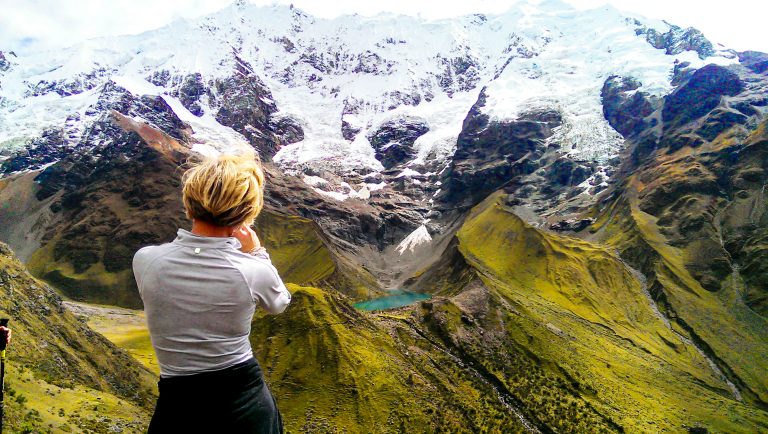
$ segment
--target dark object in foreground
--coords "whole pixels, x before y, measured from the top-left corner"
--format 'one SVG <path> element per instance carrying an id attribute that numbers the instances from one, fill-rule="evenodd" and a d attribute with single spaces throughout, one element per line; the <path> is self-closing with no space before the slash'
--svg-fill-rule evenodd
<path id="1" fill-rule="evenodd" d="M 222 370 L 184 376 L 161 378 L 158 384 L 160 395 L 147 434 L 224 432 L 234 434 L 244 433 L 279 434 L 283 432 L 282 419 L 268 386 L 264 383 L 260 366 L 255 358 Z"/>
<path id="2" fill-rule="evenodd" d="M 8 333 L 5 329 L 0 331 L 0 434 L 2 434 L 3 428 L 4 406 L 4 385 L 5 365 L 6 355 L 7 337 Z M 0 327 L 7 327 L 9 322 L 9 318 L 0 319 Z"/>

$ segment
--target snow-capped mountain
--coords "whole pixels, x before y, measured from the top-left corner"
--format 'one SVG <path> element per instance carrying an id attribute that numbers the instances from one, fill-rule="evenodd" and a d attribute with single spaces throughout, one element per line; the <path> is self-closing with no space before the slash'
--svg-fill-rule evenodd
<path id="1" fill-rule="evenodd" d="M 544 140 L 568 160 L 592 162 L 582 190 L 604 182 L 624 139 L 605 119 L 600 91 L 611 76 L 632 77 L 640 86 L 633 90 L 656 99 L 670 92 L 676 73 L 711 63 L 727 64 L 739 61 L 732 52 L 715 49 L 699 32 L 623 14 L 610 6 L 583 12 L 557 0 L 536 4 L 523 2 L 500 16 L 476 15 L 433 21 L 406 16 L 384 14 L 373 17 L 343 16 L 331 20 L 315 18 L 289 6 L 256 7 L 241 1 L 203 19 L 178 22 L 140 35 L 91 40 L 61 51 L 3 56 L 0 79 L 0 151 L 7 156 L 21 148 L 40 145 L 40 136 L 59 129 L 57 147 L 62 154 L 94 145 L 91 126 L 105 115 L 105 100 L 125 92 L 135 96 L 159 96 L 176 116 L 191 128 L 189 140 L 200 152 L 268 141 L 266 156 L 290 173 L 330 173 L 357 182 L 352 186 L 337 183 L 327 192 L 337 199 L 360 196 L 359 191 L 380 188 L 386 180 L 380 173 L 394 168 L 393 176 L 431 185 L 429 197 L 439 194 L 440 178 L 454 156 L 465 119 L 472 108 L 495 124 L 513 121 L 530 112 L 552 111 L 559 117 Z M 252 85 L 250 100 L 230 96 Z M 249 119 L 248 106 L 259 105 L 260 120 Z M 140 112 L 124 113 L 152 123 Z"/>

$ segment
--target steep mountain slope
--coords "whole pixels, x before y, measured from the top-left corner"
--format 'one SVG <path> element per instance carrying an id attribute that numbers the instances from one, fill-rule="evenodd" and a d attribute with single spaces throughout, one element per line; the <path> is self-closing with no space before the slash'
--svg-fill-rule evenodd
<path id="1" fill-rule="evenodd" d="M 748 67 L 722 67 L 708 66 L 692 74 L 659 108 L 664 125 L 661 131 L 640 133 L 633 151 L 640 161 L 628 159 L 628 168 L 632 173 L 612 196 L 614 200 L 592 229 L 648 277 L 651 292 L 675 327 L 710 356 L 745 401 L 766 409 L 765 363 L 768 359 L 763 279 L 765 218 L 764 175 L 766 168 L 766 146 L 765 119 L 760 110 L 764 106 L 766 83 L 764 75 Z M 652 149 L 645 144 L 651 142 L 647 135 L 658 136 Z"/>
<path id="2" fill-rule="evenodd" d="M 291 430 L 306 432 L 356 431 L 375 432 L 489 431 L 570 432 L 659 432 L 701 428 L 716 432 L 753 432 L 768 429 L 768 413 L 733 397 L 738 391 L 683 329 L 668 321 L 654 301 L 641 274 L 624 263 L 615 253 L 598 245 L 537 230 L 516 217 L 502 195 L 495 194 L 476 207 L 457 234 L 457 250 L 463 261 L 454 261 L 453 278 L 444 278 L 438 286 L 430 275 L 433 291 L 452 293 L 392 313 L 370 314 L 357 312 L 335 290 L 291 287 L 295 301 L 284 316 L 256 318 L 251 339 Z"/>
<path id="3" fill-rule="evenodd" d="M 262 317 L 255 320 L 251 338 L 290 432 L 524 432 L 523 422 L 510 414 L 509 405 L 494 396 L 493 389 L 452 355 L 439 346 L 424 339 L 418 326 L 407 316 L 370 316 L 356 311 L 336 291 L 313 288 L 291 287 L 294 299 L 286 314 L 274 318 Z"/>
<path id="4" fill-rule="evenodd" d="M 429 201 L 445 182 L 441 172 L 461 155 L 462 121 L 473 106 L 493 125 L 510 123 L 527 113 L 558 112 L 527 167 L 549 167 L 546 181 L 561 179 L 558 158 L 564 156 L 579 173 L 573 183 L 575 195 L 605 182 L 616 165 L 613 159 L 622 148 L 622 138 L 601 115 L 600 87 L 609 75 L 635 76 L 642 91 L 659 98 L 672 90 L 670 74 L 674 67 L 684 72 L 710 63 L 727 64 L 739 61 L 736 53 L 717 49 L 696 31 L 632 17 L 608 7 L 583 12 L 555 0 L 537 4 L 521 3 L 499 16 L 475 15 L 431 22 L 411 17 L 384 15 L 371 18 L 344 16 L 332 20 L 316 19 L 296 9 L 282 6 L 259 8 L 242 1 L 200 20 L 178 23 L 141 35 L 90 41 L 55 53 L 39 53 L 9 60 L 8 68 L 0 77 L 3 98 L 0 104 L 0 148 L 12 151 L 33 140 L 31 153 L 5 164 L 4 172 L 39 166 L 59 159 L 73 148 L 91 148 L 100 141 L 93 137 L 91 125 L 98 122 L 108 104 L 120 97 L 113 90 L 121 87 L 137 98 L 143 95 L 160 96 L 157 105 L 168 104 L 180 121 L 189 125 L 188 135 L 213 147 L 226 148 L 244 141 L 259 149 L 265 161 L 273 158 L 282 169 L 301 176 L 326 196 L 340 200 L 388 187 L 424 203 L 414 210 L 423 220 L 434 206 Z M 507 171 L 497 175 L 496 188 L 513 178 Z M 166 130 L 145 112 L 132 114 Z M 508 156 L 487 152 L 487 164 Z"/>
<path id="5" fill-rule="evenodd" d="M 57 432 L 142 432 L 154 400 L 155 381 L 151 373 L 137 363 L 130 356 L 90 329 L 63 307 L 61 298 L 51 288 L 31 277 L 6 245 L 0 243 L 0 316 L 11 318 L 14 338 L 8 352 L 5 401 L 6 405 L 5 422 L 9 432 L 46 432 L 51 428 Z"/>
<path id="6" fill-rule="evenodd" d="M 292 432 L 759 432 L 768 430 L 768 347 L 766 301 L 766 170 L 768 166 L 768 54 L 730 51 L 711 44 L 700 32 L 633 17 L 608 8 L 580 12 L 561 2 L 521 3 L 505 14 L 430 21 L 389 15 L 321 20 L 288 7 L 259 8 L 240 2 L 201 20 L 179 23 L 142 35 L 90 41 L 60 52 L 0 56 L 0 220 L 0 233 L 35 273 L 72 299 L 139 307 L 130 269 L 131 255 L 139 246 L 169 241 L 185 222 L 179 197 L 179 177 L 188 159 L 249 145 L 260 153 L 268 176 L 267 205 L 256 226 L 280 271 L 294 293 L 294 303 L 282 316 L 255 318 L 252 341 Z M 431 299 L 395 311 L 372 314 L 355 311 L 350 303 L 384 294 L 391 289 L 423 292 Z M 89 345 L 45 335 L 42 340 L 87 361 Z M 86 368 L 84 383 L 125 397 Z"/>
<path id="7" fill-rule="evenodd" d="M 662 430 L 699 424 L 714 430 L 751 432 L 756 426 L 765 428 L 766 413 L 735 402 L 727 381 L 720 372 L 712 368 L 687 337 L 680 334 L 658 311 L 646 288 L 644 279 L 608 249 L 579 240 L 541 232 L 523 223 L 497 195 L 476 208 L 458 233 L 459 249 L 469 265 L 476 270 L 482 285 L 508 303 L 502 336 L 516 347 L 522 346 L 541 361 L 545 371 L 552 371 L 566 378 L 579 395 L 616 424 L 629 431 Z M 451 334 L 458 345 L 463 346 L 513 385 L 530 381 L 498 356 L 505 353 L 503 344 L 496 347 L 473 344 L 472 339 L 461 339 L 467 335 L 484 336 L 476 331 Z M 471 330 L 466 321 L 457 321 L 466 309 L 453 313 L 455 324 Z"/>

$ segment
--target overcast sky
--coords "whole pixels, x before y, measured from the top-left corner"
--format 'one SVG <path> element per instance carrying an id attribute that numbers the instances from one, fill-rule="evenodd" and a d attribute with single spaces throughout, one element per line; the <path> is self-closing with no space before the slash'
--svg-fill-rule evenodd
<path id="1" fill-rule="evenodd" d="M 176 19 L 199 17 L 213 12 L 229 4 L 233 0 L 0 0 L 0 50 L 16 50 L 21 52 L 72 45 L 85 39 L 101 36 L 138 33 L 160 27 Z M 684 27 L 691 26 L 698 28 L 713 42 L 738 50 L 752 49 L 768 52 L 768 37 L 765 32 L 768 1 L 762 0 L 642 0 L 564 0 L 580 8 L 593 8 L 609 3 L 622 10 L 670 22 Z M 373 15 L 382 11 L 421 16 L 428 19 L 441 18 L 472 13 L 501 13 L 520 0 L 251 0 L 255 4 L 290 3 L 313 15 L 328 18 L 343 14 L 358 13 L 364 15 Z"/>

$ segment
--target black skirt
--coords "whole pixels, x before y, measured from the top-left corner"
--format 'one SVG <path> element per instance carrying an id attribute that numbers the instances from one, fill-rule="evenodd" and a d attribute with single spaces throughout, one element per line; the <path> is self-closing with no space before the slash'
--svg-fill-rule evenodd
<path id="1" fill-rule="evenodd" d="M 159 382 L 159 397 L 147 434 L 205 433 L 260 434 L 277 434 L 283 432 L 282 420 L 274 399 L 265 382 L 259 365 L 255 358 L 226 369 L 187 376 L 161 378 Z"/>

